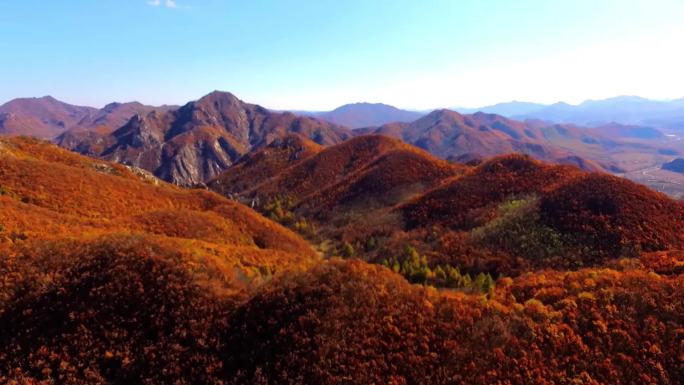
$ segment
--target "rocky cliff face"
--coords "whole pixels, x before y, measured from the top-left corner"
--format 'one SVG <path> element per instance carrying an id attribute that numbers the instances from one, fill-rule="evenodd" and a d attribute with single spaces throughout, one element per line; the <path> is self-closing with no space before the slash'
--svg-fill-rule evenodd
<path id="1" fill-rule="evenodd" d="M 349 129 L 314 118 L 296 116 L 290 113 L 274 113 L 260 106 L 246 103 L 229 93 L 217 91 L 174 110 L 154 110 L 146 114 L 136 114 L 125 125 L 110 133 L 67 131 L 55 140 L 60 145 L 76 151 L 148 170 L 158 177 L 170 182 L 187 186 L 204 183 L 214 178 L 249 151 L 266 146 L 274 140 L 294 132 L 319 144 L 326 145 L 339 143 L 351 137 L 352 133 Z"/>

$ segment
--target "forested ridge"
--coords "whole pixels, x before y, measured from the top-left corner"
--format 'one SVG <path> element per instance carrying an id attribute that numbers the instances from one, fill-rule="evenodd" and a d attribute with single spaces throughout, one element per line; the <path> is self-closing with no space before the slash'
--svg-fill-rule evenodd
<path id="1" fill-rule="evenodd" d="M 400 142 L 379 136 L 361 137 L 324 149 L 294 135 L 250 154 L 209 185 L 215 192 L 171 186 L 138 169 L 77 155 L 40 140 L 19 137 L 0 140 L 0 384 L 674 384 L 684 383 L 684 298 L 683 205 L 663 195 L 623 179 L 566 166 L 549 165 L 515 154 L 471 165 L 451 164 Z"/>

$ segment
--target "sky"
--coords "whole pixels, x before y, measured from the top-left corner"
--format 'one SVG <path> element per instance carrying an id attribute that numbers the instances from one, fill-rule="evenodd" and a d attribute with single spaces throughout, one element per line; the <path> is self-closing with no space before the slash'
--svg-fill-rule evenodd
<path id="1" fill-rule="evenodd" d="M 404 108 L 475 107 L 514 100 L 550 103 L 561 101 L 572 103 L 621 95 L 637 95 L 654 99 L 684 98 L 684 0 L 665 0 L 307 0 L 0 0 L 0 104 L 14 98 L 50 95 L 69 103 L 99 107 L 111 102 L 139 101 L 148 104 L 182 104 L 215 90 L 230 91 L 242 99 L 276 109 L 328 110 L 349 102 L 382 102 Z"/>

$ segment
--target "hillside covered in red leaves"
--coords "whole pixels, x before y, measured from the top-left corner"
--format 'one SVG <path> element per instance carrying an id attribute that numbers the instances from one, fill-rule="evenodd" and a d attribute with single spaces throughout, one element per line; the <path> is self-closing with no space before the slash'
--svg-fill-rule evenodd
<path id="1" fill-rule="evenodd" d="M 547 165 L 524 156 L 512 155 L 493 159 L 474 168 L 467 174 L 398 207 L 404 218 L 408 229 L 416 234 L 427 232 L 438 233 L 433 252 L 459 266 L 508 274 L 516 274 L 532 267 L 575 268 L 591 265 L 595 266 L 625 257 L 636 258 L 648 252 L 681 249 L 683 242 L 684 206 L 664 195 L 627 180 L 606 174 L 582 172 L 571 166 Z M 481 249 L 475 262 L 470 255 L 477 246 Z"/>
<path id="2" fill-rule="evenodd" d="M 221 193 L 171 186 L 138 169 L 80 156 L 32 138 L 0 139 L 0 383 L 25 384 L 681 384 L 684 377 L 684 297 L 683 206 L 661 194 L 612 175 L 587 173 L 571 166 L 548 165 L 518 154 L 495 158 L 470 166 L 448 163 L 394 139 L 375 135 L 359 137 L 324 149 L 293 135 L 246 155 L 209 185 Z M 239 202 L 253 203 L 266 217 Z"/>
<path id="3" fill-rule="evenodd" d="M 471 274 L 514 275 L 536 268 L 553 268 L 576 269 L 585 266 L 599 266 L 625 258 L 638 258 L 644 254 L 682 248 L 683 206 L 664 195 L 624 179 L 600 173 L 587 173 L 573 166 L 548 164 L 517 154 L 495 157 L 476 165 L 451 164 L 435 158 L 416 148 L 383 136 L 371 135 L 358 137 L 287 164 L 278 172 L 270 171 L 245 190 L 239 182 L 244 164 L 256 169 L 250 156 L 209 185 L 215 190 L 253 204 L 266 215 L 304 234 L 328 255 L 356 256 L 371 261 L 402 265 L 413 252 L 404 252 L 407 247 L 415 249 L 430 269 L 452 267 Z M 246 180 L 255 181 L 254 172 Z"/>

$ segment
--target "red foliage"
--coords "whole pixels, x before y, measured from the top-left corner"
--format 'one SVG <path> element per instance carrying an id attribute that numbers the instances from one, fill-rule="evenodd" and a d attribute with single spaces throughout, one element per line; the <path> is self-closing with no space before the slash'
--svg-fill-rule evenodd
<path id="1" fill-rule="evenodd" d="M 305 198 L 301 204 L 309 215 L 322 216 L 338 210 L 347 210 L 355 205 L 367 209 L 381 207 L 390 207 L 437 185 L 447 178 L 462 172 L 463 168 L 432 157 L 425 153 L 403 149 L 391 150 L 368 163 L 359 167 L 357 171 L 330 187 L 316 191 Z"/>
<path id="2" fill-rule="evenodd" d="M 541 201 L 542 221 L 564 233 L 573 234 L 580 238 L 583 244 L 605 255 L 617 256 L 625 249 L 649 251 L 665 250 L 684 246 L 683 230 L 684 222 L 684 206 L 664 195 L 622 178 L 601 174 L 588 174 L 564 184 L 544 194 Z"/>
<path id="3" fill-rule="evenodd" d="M 467 174 L 431 191 L 400 208 L 403 213 L 409 227 L 429 226 L 440 224 L 456 229 L 468 229 L 482 224 L 492 217 L 495 206 L 513 195 L 520 195 L 541 192 L 579 174 L 579 170 L 570 166 L 556 166 L 546 165 L 527 156 L 514 154 L 495 158 L 482 164 Z"/>
<path id="4" fill-rule="evenodd" d="M 289 134 L 283 138 L 277 138 L 267 146 L 253 151 L 247 154 L 215 179 L 209 182 L 208 186 L 213 190 L 227 196 L 231 194 L 240 194 L 252 189 L 291 166 L 296 164 L 320 152 L 323 147 L 311 141 L 296 134 Z"/>
<path id="5" fill-rule="evenodd" d="M 326 149 L 289 169 L 285 170 L 269 182 L 259 186 L 257 193 L 262 196 L 288 195 L 298 202 L 305 197 L 335 184 L 355 173 L 387 152 L 398 149 L 411 149 L 411 147 L 398 140 L 378 135 L 357 137 Z"/>

